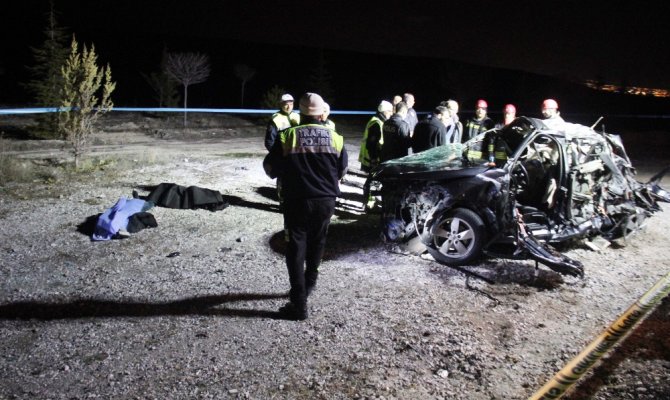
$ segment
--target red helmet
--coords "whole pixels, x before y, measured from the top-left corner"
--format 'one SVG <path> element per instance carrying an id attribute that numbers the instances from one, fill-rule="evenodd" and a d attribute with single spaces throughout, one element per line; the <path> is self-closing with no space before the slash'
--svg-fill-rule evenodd
<path id="1" fill-rule="evenodd" d="M 484 109 L 488 108 L 487 102 L 485 100 L 481 99 L 479 100 L 478 100 L 476 104 L 476 108 L 484 108 Z"/>
<path id="2" fill-rule="evenodd" d="M 516 109 L 514 105 L 512 104 L 506 104 L 504 108 L 504 113 L 516 113 Z"/>
<path id="3" fill-rule="evenodd" d="M 542 105 L 542 109 L 559 109 L 558 104 L 555 100 L 551 99 L 547 99 L 543 101 Z"/>

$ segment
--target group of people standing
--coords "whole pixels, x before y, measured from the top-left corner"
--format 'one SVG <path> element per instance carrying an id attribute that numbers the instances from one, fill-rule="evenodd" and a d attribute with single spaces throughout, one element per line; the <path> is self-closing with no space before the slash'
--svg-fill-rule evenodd
<path id="1" fill-rule="evenodd" d="M 268 177 L 277 178 L 278 195 L 284 218 L 284 232 L 287 245 L 285 254 L 290 286 L 289 302 L 279 310 L 279 317 L 292 320 L 303 320 L 308 317 L 307 298 L 315 289 L 330 220 L 335 210 L 335 199 L 341 195 L 339 184 L 348 171 L 348 157 L 342 136 L 336 132 L 335 123 L 329 119 L 330 107 L 319 94 L 307 92 L 299 100 L 300 114 L 293 112 L 294 100 L 290 94 L 281 95 L 279 110 L 273 114 L 267 126 L 264 143 L 268 153 L 262 163 Z M 462 143 L 487 130 L 509 124 L 516 116 L 515 105 L 509 104 L 504 107 L 503 120 L 496 125 L 487 114 L 488 105 L 485 100 L 477 100 L 474 117 L 464 124 L 459 121 L 459 105 L 454 99 L 441 102 L 427 117 L 420 121 L 414 108 L 415 97 L 410 93 L 394 97 L 393 102 L 381 101 L 374 116 L 366 123 L 359 155 L 362 171 L 369 172 L 382 162 L 450 143 Z M 543 102 L 542 112 L 548 125 L 562 122 L 556 100 L 548 99 Z"/>
<path id="2" fill-rule="evenodd" d="M 379 127 L 380 135 L 370 135 L 369 125 L 364 133 L 359 159 L 362 171 L 369 171 L 375 164 L 450 143 L 462 143 L 482 132 L 494 128 L 496 124 L 487 115 L 488 106 L 485 100 L 478 100 L 474 117 L 463 124 L 459 119 L 459 103 L 454 100 L 441 101 L 424 120 L 419 121 L 413 106 L 415 102 L 414 96 L 410 93 L 406 93 L 403 97 L 397 96 L 393 100 L 398 100 L 394 107 L 395 112 L 389 118 L 384 111 L 388 110 L 391 105 L 386 100 L 380 103 L 377 114 L 372 118 Z M 506 117 L 504 124 L 510 121 L 515 117 L 516 109 L 510 104 L 505 107 Z"/>
<path id="3" fill-rule="evenodd" d="M 503 107 L 502 120 L 496 123 L 488 115 L 488 103 L 482 99 L 477 100 L 474 115 L 463 123 L 459 119 L 459 103 L 453 99 L 442 101 L 420 122 L 414 109 L 415 99 L 411 93 L 406 93 L 402 96 L 394 95 L 393 104 L 385 100 L 379 104 L 377 112 L 368 122 L 364 132 L 359 154 L 361 170 L 368 172 L 382 162 L 450 143 L 464 143 L 483 132 L 496 128 L 501 128 L 516 119 L 516 107 L 512 104 L 507 104 Z M 552 99 L 547 99 L 542 104 L 542 114 L 548 126 L 553 127 L 563 122 L 558 109 L 558 103 Z"/>

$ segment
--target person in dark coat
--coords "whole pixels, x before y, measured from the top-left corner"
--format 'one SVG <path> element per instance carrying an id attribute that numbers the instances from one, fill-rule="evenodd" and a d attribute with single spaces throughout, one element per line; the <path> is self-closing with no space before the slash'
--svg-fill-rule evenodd
<path id="1" fill-rule="evenodd" d="M 270 151 L 276 140 L 279 131 L 283 130 L 289 127 L 298 125 L 300 121 L 300 115 L 294 112 L 293 113 L 294 103 L 294 98 L 288 93 L 282 95 L 280 101 L 280 109 L 272 115 L 267 125 L 264 144 L 267 150 Z"/>
<path id="2" fill-rule="evenodd" d="M 428 118 L 419 122 L 416 126 L 412 138 L 412 148 L 414 153 L 426 150 L 435 147 L 448 144 L 446 128 L 444 121 L 449 115 L 447 108 L 443 106 L 437 106 L 432 113 L 432 118 Z"/>
<path id="3" fill-rule="evenodd" d="M 329 224 L 335 209 L 336 198 L 341 195 L 339 184 L 347 171 L 348 159 L 343 137 L 333 130 L 324 125 L 322 119 L 324 104 L 322 97 L 315 93 L 305 93 L 300 100 L 301 124 L 281 131 L 273 147 L 264 160 L 263 167 L 269 177 L 282 177 L 284 200 L 284 223 L 287 246 L 285 254 L 290 286 L 290 301 L 278 311 L 282 318 L 293 320 L 303 320 L 307 318 L 307 298 L 315 288 L 320 263 L 324 252 Z"/>
<path id="4" fill-rule="evenodd" d="M 395 105 L 395 112 L 383 125 L 383 144 L 381 150 L 381 162 L 406 156 L 411 145 L 411 141 L 410 128 L 408 124 L 404 119 L 407 114 L 408 108 L 405 102 L 400 102 Z"/>
<path id="5" fill-rule="evenodd" d="M 447 141 L 450 143 L 461 143 L 461 140 L 463 132 L 463 126 L 462 122 L 460 122 L 458 113 L 459 111 L 459 106 L 458 102 L 452 99 L 450 99 L 440 104 L 446 107 L 449 113 L 448 117 L 445 119 L 445 123 L 447 132 Z"/>
<path id="6" fill-rule="evenodd" d="M 403 93 L 403 102 L 407 103 L 408 111 L 405 120 L 408 124 L 410 128 L 410 132 L 413 132 L 418 121 L 418 117 L 416 112 L 414 108 L 415 102 L 415 96 L 411 93 Z"/>
<path id="7" fill-rule="evenodd" d="M 464 131 L 462 137 L 462 142 L 464 143 L 481 133 L 494 128 L 495 123 L 487 114 L 488 103 L 483 99 L 479 99 L 476 104 L 475 116 L 464 123 Z"/>

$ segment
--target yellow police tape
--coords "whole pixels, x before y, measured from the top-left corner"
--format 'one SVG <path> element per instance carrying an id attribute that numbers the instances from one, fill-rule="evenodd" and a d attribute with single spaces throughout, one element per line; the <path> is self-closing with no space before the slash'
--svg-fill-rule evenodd
<path id="1" fill-rule="evenodd" d="M 670 272 L 663 277 L 623 314 L 613 323 L 597 338 L 593 341 L 579 354 L 575 357 L 547 383 L 530 398 L 531 400 L 558 399 L 609 350 L 631 332 L 633 327 L 638 323 L 666 296 L 670 293 Z"/>

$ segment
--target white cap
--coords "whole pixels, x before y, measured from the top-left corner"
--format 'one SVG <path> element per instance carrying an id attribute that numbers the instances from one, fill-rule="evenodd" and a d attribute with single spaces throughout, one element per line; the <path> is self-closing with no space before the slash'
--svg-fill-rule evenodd
<path id="1" fill-rule="evenodd" d="M 283 102 L 290 101 L 294 101 L 294 98 L 289 94 L 283 94 L 281 97 L 281 101 Z"/>
<path id="2" fill-rule="evenodd" d="M 322 97 L 316 93 L 312 93 L 308 92 L 303 95 L 300 100 L 299 106 L 301 114 L 305 115 L 314 116 L 320 116 L 323 114 L 324 106 L 324 101 Z"/>
<path id="3" fill-rule="evenodd" d="M 385 100 L 382 100 L 378 107 L 378 111 L 381 112 L 389 111 L 393 111 L 393 105 L 389 102 Z"/>

